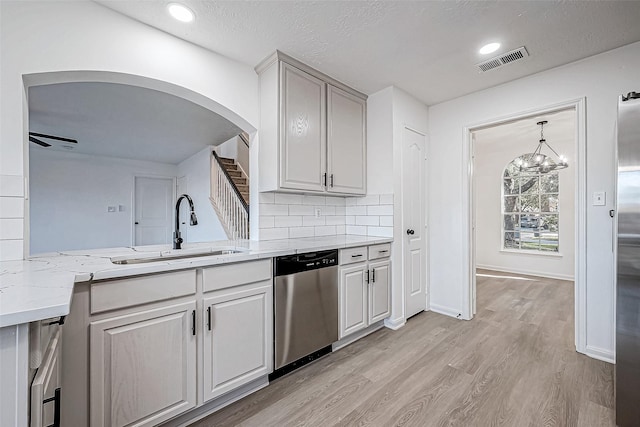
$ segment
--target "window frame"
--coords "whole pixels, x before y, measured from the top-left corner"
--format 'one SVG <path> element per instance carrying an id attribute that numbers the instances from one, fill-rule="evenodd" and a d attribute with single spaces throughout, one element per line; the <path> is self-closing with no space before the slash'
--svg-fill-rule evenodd
<path id="1" fill-rule="evenodd" d="M 510 161 L 504 168 L 500 178 L 501 192 L 501 213 L 500 217 L 501 225 L 501 242 L 500 246 L 502 251 L 516 253 L 526 253 L 538 255 L 560 256 L 560 175 L 558 171 L 554 171 L 546 173 L 534 172 L 513 172 L 519 159 L 530 155 L 523 154 Z M 555 249 L 544 249 L 541 242 L 543 231 L 540 227 L 540 219 L 554 217 L 556 224 L 554 233 L 557 238 Z M 539 218 L 537 227 L 527 228 L 525 233 L 537 234 L 537 244 L 533 248 L 530 243 L 523 248 L 522 233 L 522 225 L 523 217 L 529 217 Z M 523 196 L 537 196 L 537 207 L 530 211 L 523 211 L 521 204 Z M 555 177 L 557 183 L 555 192 L 544 192 L 541 185 L 543 177 Z M 537 188 L 535 192 L 522 191 L 522 182 L 524 178 L 537 178 Z M 507 211 L 506 202 L 508 197 L 513 197 L 514 205 L 512 211 Z M 508 192 L 506 182 L 513 179 L 513 184 L 517 183 L 517 187 L 512 192 Z M 506 229 L 507 216 L 515 216 L 513 223 L 513 229 Z M 517 246 L 507 246 L 507 233 L 513 233 L 512 242 L 517 242 Z M 555 210 L 551 210 L 549 200 L 555 196 Z M 543 211 L 543 199 L 547 199 L 547 208 Z"/>

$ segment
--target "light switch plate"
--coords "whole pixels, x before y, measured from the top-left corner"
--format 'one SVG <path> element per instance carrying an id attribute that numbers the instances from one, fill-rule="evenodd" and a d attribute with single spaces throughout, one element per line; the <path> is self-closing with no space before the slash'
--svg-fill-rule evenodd
<path id="1" fill-rule="evenodd" d="M 605 206 L 606 204 L 606 192 L 593 192 L 593 200 L 592 202 L 593 206 Z"/>

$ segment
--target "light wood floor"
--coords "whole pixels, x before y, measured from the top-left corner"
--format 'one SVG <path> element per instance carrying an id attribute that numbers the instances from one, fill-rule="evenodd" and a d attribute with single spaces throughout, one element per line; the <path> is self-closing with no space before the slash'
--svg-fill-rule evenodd
<path id="1" fill-rule="evenodd" d="M 477 282 L 477 315 L 473 321 L 463 321 L 430 312 L 420 314 L 409 320 L 406 326 L 397 331 L 383 329 L 351 345 L 272 383 L 265 388 L 193 425 L 198 427 L 249 426 L 574 426 L 587 427 L 614 426 L 613 366 L 576 353 L 574 347 L 573 282 L 530 277 L 510 278 L 508 274 L 480 271 Z"/>

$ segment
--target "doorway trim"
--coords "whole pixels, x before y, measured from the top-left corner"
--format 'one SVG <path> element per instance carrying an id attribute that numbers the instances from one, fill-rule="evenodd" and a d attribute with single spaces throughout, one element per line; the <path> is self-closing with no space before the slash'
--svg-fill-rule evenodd
<path id="1" fill-rule="evenodd" d="M 575 331 L 575 347 L 578 352 L 592 356 L 602 360 L 608 360 L 608 356 L 595 353 L 587 348 L 586 341 L 586 328 L 587 324 L 586 315 L 587 308 L 586 299 L 586 149 L 586 97 L 580 98 L 491 119 L 464 127 L 463 148 L 463 163 L 466 175 L 463 179 L 463 241 L 468 242 L 468 249 L 464 255 L 463 265 L 468 271 L 468 287 L 463 296 L 464 319 L 473 319 L 475 308 L 476 273 L 475 246 L 475 223 L 473 191 L 474 174 L 473 167 L 473 132 L 485 128 L 503 124 L 537 115 L 550 113 L 565 110 L 574 109 L 576 115 L 574 140 L 576 157 L 575 168 L 575 222 L 574 226 L 575 234 L 574 291 Z"/>
<path id="2" fill-rule="evenodd" d="M 172 208 L 175 204 L 177 199 L 177 176 L 172 176 L 160 175 L 146 174 L 134 174 L 132 178 L 131 199 L 131 240 L 131 247 L 136 246 L 136 237 L 135 235 L 136 231 L 135 227 L 136 211 L 136 181 L 138 178 L 157 179 L 164 179 L 172 181 L 172 199 L 171 204 Z"/>

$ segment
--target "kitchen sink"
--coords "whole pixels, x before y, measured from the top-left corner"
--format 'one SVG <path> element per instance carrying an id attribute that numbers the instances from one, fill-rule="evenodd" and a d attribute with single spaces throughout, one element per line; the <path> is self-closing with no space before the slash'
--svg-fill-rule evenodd
<path id="1" fill-rule="evenodd" d="M 172 253 L 164 255 L 147 257 L 130 258 L 120 259 L 111 259 L 111 263 L 120 265 L 135 264 L 147 263 L 163 261 L 167 261 L 181 259 L 201 257 L 226 255 L 246 252 L 242 250 L 230 249 L 225 249 L 223 250 L 215 250 L 206 252 L 190 253 Z"/>

